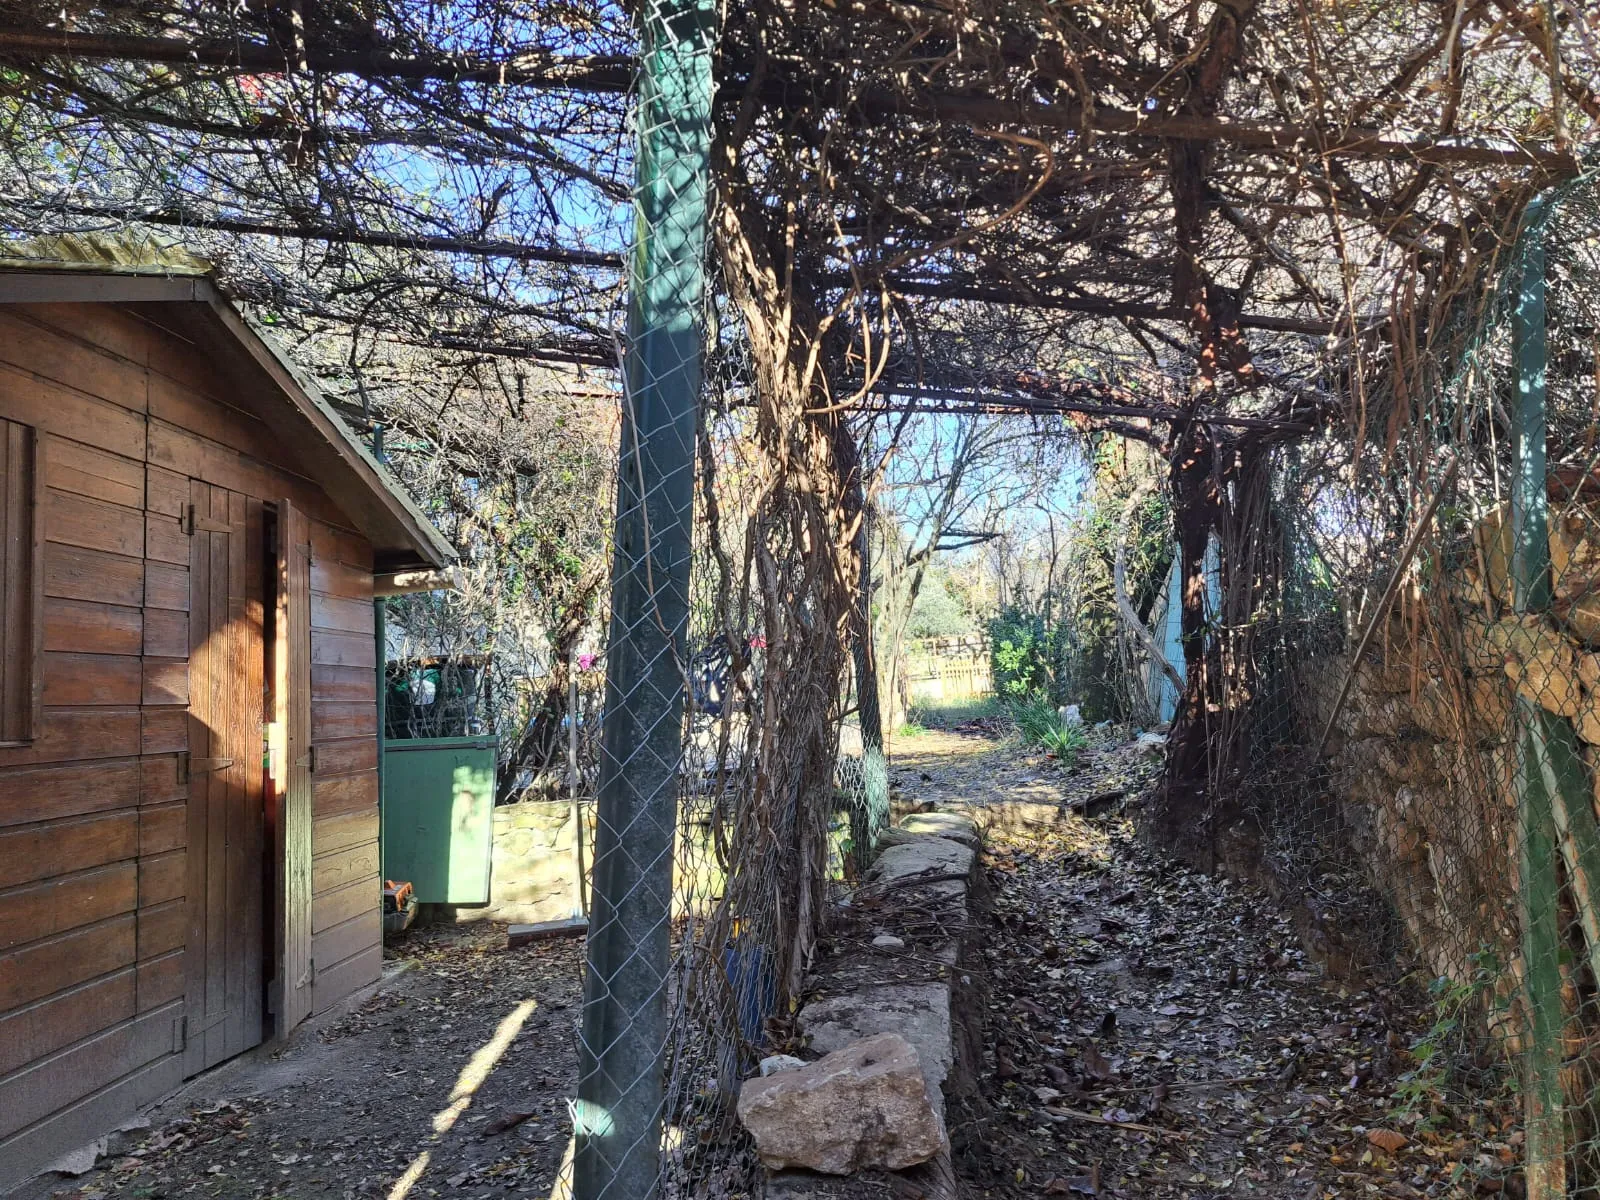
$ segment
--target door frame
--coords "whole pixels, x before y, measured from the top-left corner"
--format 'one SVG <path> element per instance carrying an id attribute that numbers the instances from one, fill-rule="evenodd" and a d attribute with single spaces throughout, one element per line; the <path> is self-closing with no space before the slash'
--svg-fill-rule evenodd
<path id="1" fill-rule="evenodd" d="M 277 579 L 274 594 L 272 650 L 272 712 L 268 739 L 271 768 L 269 795 L 274 881 L 272 892 L 273 973 L 271 1003 L 273 1040 L 281 1040 L 312 1013 L 314 967 L 311 956 L 312 843 L 314 747 L 311 738 L 311 613 L 310 576 L 312 554 L 308 516 L 286 498 L 273 504 Z"/>

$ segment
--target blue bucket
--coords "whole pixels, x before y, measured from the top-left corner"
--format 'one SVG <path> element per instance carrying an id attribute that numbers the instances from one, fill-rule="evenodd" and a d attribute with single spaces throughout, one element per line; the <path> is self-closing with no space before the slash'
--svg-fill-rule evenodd
<path id="1" fill-rule="evenodd" d="M 777 984 L 772 955 L 766 947 L 736 937 L 724 951 L 723 964 L 734 998 L 740 1034 L 747 1043 L 759 1047 L 764 1043 L 766 1021 L 772 1014 L 776 1004 Z"/>

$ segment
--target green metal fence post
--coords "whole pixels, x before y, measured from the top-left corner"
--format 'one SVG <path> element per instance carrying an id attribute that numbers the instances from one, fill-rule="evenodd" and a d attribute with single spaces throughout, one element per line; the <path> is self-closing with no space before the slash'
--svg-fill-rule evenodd
<path id="1" fill-rule="evenodd" d="M 1570 725 L 1519 693 L 1515 702 L 1520 730 L 1516 780 L 1520 834 L 1519 908 L 1527 1023 L 1524 1079 L 1527 1200 L 1555 1200 L 1566 1195 L 1565 1121 L 1561 1075 L 1562 1052 L 1561 943 L 1554 807 L 1572 781 L 1568 777 L 1576 760 Z M 1512 321 L 1517 384 L 1511 523 L 1514 604 L 1519 615 L 1547 610 L 1551 600 L 1546 449 L 1546 294 L 1543 224 L 1548 211 L 1543 197 L 1531 204 L 1524 228 L 1523 272 Z"/>
<path id="2" fill-rule="evenodd" d="M 573 1190 L 577 1200 L 641 1200 L 657 1194 L 661 1163 L 674 830 L 686 694 L 683 639 L 687 624 L 696 420 L 701 391 L 715 9 L 710 0 L 649 0 L 642 8 L 635 205 L 612 589 L 593 863 L 593 881 L 574 1135 Z"/>

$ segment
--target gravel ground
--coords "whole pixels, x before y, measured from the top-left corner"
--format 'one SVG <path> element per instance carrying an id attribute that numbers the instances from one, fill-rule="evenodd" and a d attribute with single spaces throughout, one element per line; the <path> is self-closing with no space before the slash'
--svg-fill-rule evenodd
<path id="1" fill-rule="evenodd" d="M 1421 990 L 1337 988 L 1304 956 L 1288 924 L 1259 890 L 1181 869 L 1142 846 L 1124 819 L 1114 813 L 994 838 L 988 859 L 996 925 L 985 946 L 990 1001 L 981 1114 L 957 1135 L 965 1187 L 972 1200 L 1054 1196 L 1168 1200 L 1322 1200 L 1520 1195 L 1518 1130 L 1495 1098 L 1417 1091 L 1413 1047 L 1431 1020 Z M 416 930 L 390 948 L 387 980 L 372 992 L 300 1030 L 287 1048 L 255 1053 L 199 1079 L 151 1115 L 151 1126 L 86 1177 L 36 1180 L 17 1200 L 321 1200 L 548 1197 L 568 1140 L 567 1098 L 576 1090 L 575 1024 L 581 1000 L 581 941 L 558 941 L 507 951 L 503 925 Z M 1096 746 L 1070 774 L 995 739 L 981 727 L 898 740 L 891 777 L 902 802 L 1038 803 L 1137 793 L 1155 762 L 1128 747 Z M 1411 1099 L 1396 1099 L 1409 1077 Z"/>

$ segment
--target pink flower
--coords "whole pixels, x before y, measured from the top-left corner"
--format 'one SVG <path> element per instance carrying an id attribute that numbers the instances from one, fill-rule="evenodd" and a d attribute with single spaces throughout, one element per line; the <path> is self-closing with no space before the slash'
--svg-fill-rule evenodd
<path id="1" fill-rule="evenodd" d="M 580 671 L 588 671 L 592 669 L 596 660 L 596 655 L 589 653 L 579 654 L 577 661 Z"/>
<path id="2" fill-rule="evenodd" d="M 749 640 L 749 645 L 751 649 L 763 649 L 767 648 L 767 641 L 763 635 L 756 635 Z"/>

